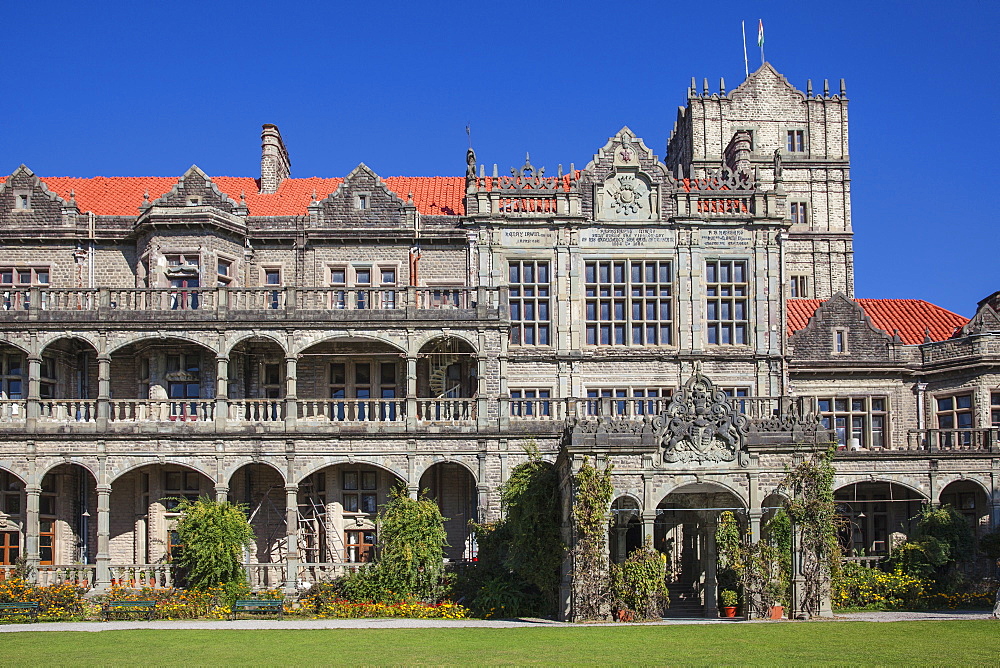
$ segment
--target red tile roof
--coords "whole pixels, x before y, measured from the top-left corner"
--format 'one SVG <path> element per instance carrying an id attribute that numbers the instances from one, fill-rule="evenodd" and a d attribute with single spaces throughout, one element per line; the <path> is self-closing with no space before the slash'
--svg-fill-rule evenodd
<path id="1" fill-rule="evenodd" d="M 90 211 L 99 215 L 137 216 L 147 190 L 151 202 L 166 193 L 177 183 L 179 177 L 41 177 L 41 181 L 52 191 L 67 200 L 74 190 L 77 203 L 81 211 Z M 275 194 L 259 195 L 257 181 L 249 177 L 212 177 L 213 181 L 221 191 L 238 203 L 241 192 L 245 194 L 250 215 L 259 216 L 305 215 L 314 191 L 320 200 L 337 190 L 344 178 L 295 178 L 284 180 Z M 463 200 L 465 188 L 464 177 L 386 177 L 383 182 L 405 202 L 412 191 L 417 210 L 426 215 L 460 215 L 464 213 Z M 0 177 L 1 184 L 7 177 Z"/>
<path id="2" fill-rule="evenodd" d="M 957 328 L 966 324 L 969 319 L 923 300 L 913 299 L 856 299 L 875 326 L 892 336 L 896 329 L 905 344 L 919 344 L 924 342 L 925 329 L 929 331 L 929 336 L 932 341 L 940 341 L 950 338 Z M 787 324 L 789 334 L 806 327 L 816 310 L 824 301 L 816 299 L 788 299 L 787 304 Z"/>

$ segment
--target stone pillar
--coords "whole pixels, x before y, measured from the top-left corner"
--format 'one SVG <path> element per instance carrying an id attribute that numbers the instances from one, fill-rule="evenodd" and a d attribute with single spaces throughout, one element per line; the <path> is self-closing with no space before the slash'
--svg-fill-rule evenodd
<path id="1" fill-rule="evenodd" d="M 110 531 L 110 503 L 111 485 L 104 483 L 97 486 L 97 542 L 95 588 L 102 591 L 110 588 L 111 584 Z"/>
<path id="2" fill-rule="evenodd" d="M 298 542 L 298 484 L 285 484 L 286 498 L 286 555 L 284 591 L 286 595 L 295 594 L 299 565 Z"/>
<path id="3" fill-rule="evenodd" d="M 805 591 L 805 579 L 803 572 L 801 542 L 799 538 L 797 525 L 793 521 L 791 529 L 792 570 L 790 603 L 791 607 L 789 614 L 790 619 L 803 618 L 808 618 L 809 614 L 804 605 Z"/>
<path id="4" fill-rule="evenodd" d="M 25 555 L 27 563 L 37 578 L 37 570 L 40 560 L 40 534 L 39 509 L 41 486 L 35 482 L 25 486 L 26 494 L 25 524 L 24 528 L 25 538 Z"/>
<path id="5" fill-rule="evenodd" d="M 216 501 L 220 503 L 229 501 L 228 500 L 229 487 L 228 484 L 222 483 L 217 483 L 214 488 L 215 492 Z"/>
<path id="6" fill-rule="evenodd" d="M 111 368 L 111 358 L 109 354 L 105 353 L 100 353 L 97 358 L 98 366 L 98 384 L 97 409 L 97 427 L 99 431 L 104 431 L 111 416 L 111 408 L 110 404 L 111 394 L 110 384 Z"/>
<path id="7" fill-rule="evenodd" d="M 215 413 L 216 431 L 224 431 L 226 426 L 229 415 L 228 400 L 228 371 L 229 357 L 225 355 L 216 355 L 216 406 Z"/>
<path id="8" fill-rule="evenodd" d="M 291 355 L 285 358 L 286 371 L 285 394 L 285 420 L 286 430 L 291 431 L 295 429 L 298 414 L 297 401 L 297 357 Z"/>
<path id="9" fill-rule="evenodd" d="M 653 549 L 657 549 L 655 543 L 655 526 L 656 514 L 655 510 L 651 511 L 642 511 L 641 518 L 642 522 L 643 540 L 644 542 L 648 540 Z"/>
<path id="10" fill-rule="evenodd" d="M 412 431 L 416 430 L 417 408 L 417 356 L 408 353 L 406 358 L 405 397 L 405 413 L 407 430 Z"/>
<path id="11" fill-rule="evenodd" d="M 717 552 L 715 540 L 716 521 L 713 517 L 712 520 L 705 523 L 705 528 L 703 533 L 704 547 L 702 555 L 705 577 L 703 592 L 704 592 L 704 616 L 710 618 L 715 618 L 719 617 L 718 606 L 717 557 Z"/>
<path id="12" fill-rule="evenodd" d="M 488 393 L 487 386 L 488 360 L 486 354 L 480 354 L 477 359 L 477 426 L 481 429 L 485 428 L 488 424 L 488 408 L 487 401 Z"/>
<path id="13" fill-rule="evenodd" d="M 36 422 L 41 413 L 40 400 L 40 381 L 41 359 L 40 355 L 28 355 L 28 391 L 26 399 L 26 428 L 30 431 L 34 431 Z"/>

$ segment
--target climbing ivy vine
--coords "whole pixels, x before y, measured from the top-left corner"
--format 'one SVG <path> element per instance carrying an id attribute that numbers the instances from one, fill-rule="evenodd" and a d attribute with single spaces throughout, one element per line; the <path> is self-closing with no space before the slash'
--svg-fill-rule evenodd
<path id="1" fill-rule="evenodd" d="M 601 472 L 585 457 L 579 471 L 574 477 L 574 500 L 572 512 L 575 542 L 572 553 L 573 591 L 573 617 L 578 620 L 599 619 L 607 617 L 610 611 L 610 577 L 607 544 L 610 503 L 613 491 L 611 480 L 612 465 L 608 463 Z"/>

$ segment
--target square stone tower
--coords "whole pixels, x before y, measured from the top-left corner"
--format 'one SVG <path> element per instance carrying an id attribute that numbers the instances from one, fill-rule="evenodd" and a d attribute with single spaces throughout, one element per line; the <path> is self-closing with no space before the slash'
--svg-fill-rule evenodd
<path id="1" fill-rule="evenodd" d="M 794 87 L 767 62 L 735 89 L 727 92 L 723 81 L 716 92 L 710 91 L 707 78 L 699 91 L 693 78 L 686 107 L 679 108 L 675 126 L 668 143 L 667 164 L 672 171 L 702 178 L 722 161 L 738 161 L 787 194 L 786 218 L 792 223 L 785 245 L 786 293 L 789 297 L 826 299 L 839 292 L 853 298 L 854 293 L 852 228 L 851 223 L 847 101 L 845 85 L 841 79 L 838 93 L 831 95 L 826 80 L 821 93 L 813 93 L 811 80 L 804 93 Z M 749 155 L 735 136 L 743 130 L 750 135 Z"/>

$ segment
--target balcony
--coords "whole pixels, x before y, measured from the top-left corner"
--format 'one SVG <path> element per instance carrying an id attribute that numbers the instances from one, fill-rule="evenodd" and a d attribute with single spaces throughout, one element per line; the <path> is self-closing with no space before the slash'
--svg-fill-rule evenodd
<path id="1" fill-rule="evenodd" d="M 506 318 L 506 289 L 474 287 L 324 288 L 100 288 L 86 289 L 34 287 L 26 290 L 13 290 L 0 293 L 0 322 L 76 322 L 87 321 L 108 322 L 141 321 L 170 322 L 249 320 L 353 321 L 418 320 L 493 320 Z"/>

